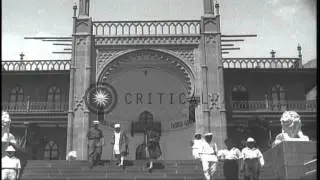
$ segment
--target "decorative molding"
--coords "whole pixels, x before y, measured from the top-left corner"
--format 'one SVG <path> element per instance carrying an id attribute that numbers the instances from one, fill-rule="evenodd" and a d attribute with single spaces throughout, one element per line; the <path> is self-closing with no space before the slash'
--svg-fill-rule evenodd
<path id="1" fill-rule="evenodd" d="M 87 43 L 87 36 L 80 36 L 76 37 L 76 45 L 86 45 Z"/>
<path id="2" fill-rule="evenodd" d="M 206 34 L 205 39 L 206 43 L 211 44 L 215 44 L 216 42 L 216 38 L 215 40 L 216 36 L 217 35 L 211 34 L 207 35 Z"/>
<path id="3" fill-rule="evenodd" d="M 103 45 L 107 46 L 114 45 L 199 45 L 200 41 L 200 36 L 196 35 L 192 36 L 139 36 L 131 37 L 133 36 L 119 37 L 95 37 L 95 45 Z"/>
<path id="4" fill-rule="evenodd" d="M 194 51 L 193 47 L 192 49 L 190 48 L 176 48 L 172 49 L 168 49 L 171 51 L 182 58 L 184 59 L 182 60 L 189 62 L 190 64 L 194 64 L 195 58 Z"/>
<path id="5" fill-rule="evenodd" d="M 125 50 L 121 49 L 97 49 L 97 54 L 96 58 L 97 57 L 96 61 L 97 65 L 97 69 L 100 70 L 107 61 L 113 57 L 119 54 L 123 51 Z"/>

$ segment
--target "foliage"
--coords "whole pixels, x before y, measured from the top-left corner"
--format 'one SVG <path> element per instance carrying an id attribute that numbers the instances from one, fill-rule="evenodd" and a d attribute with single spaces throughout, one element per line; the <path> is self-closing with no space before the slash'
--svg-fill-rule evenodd
<path id="1" fill-rule="evenodd" d="M 26 139 L 23 135 L 22 137 L 18 136 L 14 139 L 16 139 L 16 146 L 20 151 L 25 152 L 26 152 Z"/>

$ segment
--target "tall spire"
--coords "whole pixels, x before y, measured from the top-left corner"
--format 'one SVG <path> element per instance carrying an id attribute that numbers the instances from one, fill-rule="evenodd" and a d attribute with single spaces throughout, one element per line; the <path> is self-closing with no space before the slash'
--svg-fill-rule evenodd
<path id="1" fill-rule="evenodd" d="M 79 18 L 80 16 L 83 17 L 89 17 L 89 15 L 90 1 L 88 0 L 79 0 Z"/>
<path id="2" fill-rule="evenodd" d="M 204 14 L 207 15 L 214 15 L 214 0 L 203 0 L 204 10 Z"/>

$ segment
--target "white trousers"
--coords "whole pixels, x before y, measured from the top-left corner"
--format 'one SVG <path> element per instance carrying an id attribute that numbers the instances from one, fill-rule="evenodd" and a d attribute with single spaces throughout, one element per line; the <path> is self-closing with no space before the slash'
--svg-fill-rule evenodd
<path id="1" fill-rule="evenodd" d="M 1 178 L 3 180 L 16 180 L 16 171 L 13 169 L 2 169 Z"/>
<path id="2" fill-rule="evenodd" d="M 217 158 L 215 155 L 211 155 L 203 154 L 201 158 L 202 164 L 204 175 L 206 179 L 207 180 L 211 180 L 215 172 L 216 172 Z"/>
<path id="3" fill-rule="evenodd" d="M 192 154 L 194 158 L 195 160 L 196 158 L 196 160 L 201 158 L 200 155 L 200 151 L 202 150 L 198 149 L 194 148 L 196 149 L 192 149 Z"/>

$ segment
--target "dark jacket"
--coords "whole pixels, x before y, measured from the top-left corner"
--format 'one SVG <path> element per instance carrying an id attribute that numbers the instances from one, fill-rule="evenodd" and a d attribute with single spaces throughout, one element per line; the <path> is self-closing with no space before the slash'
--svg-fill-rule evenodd
<path id="1" fill-rule="evenodd" d="M 160 141 L 160 137 L 159 133 L 158 133 L 155 131 L 151 131 L 147 132 L 147 145 L 148 149 L 149 157 L 155 159 L 159 158 L 162 154 L 159 142 Z"/>

